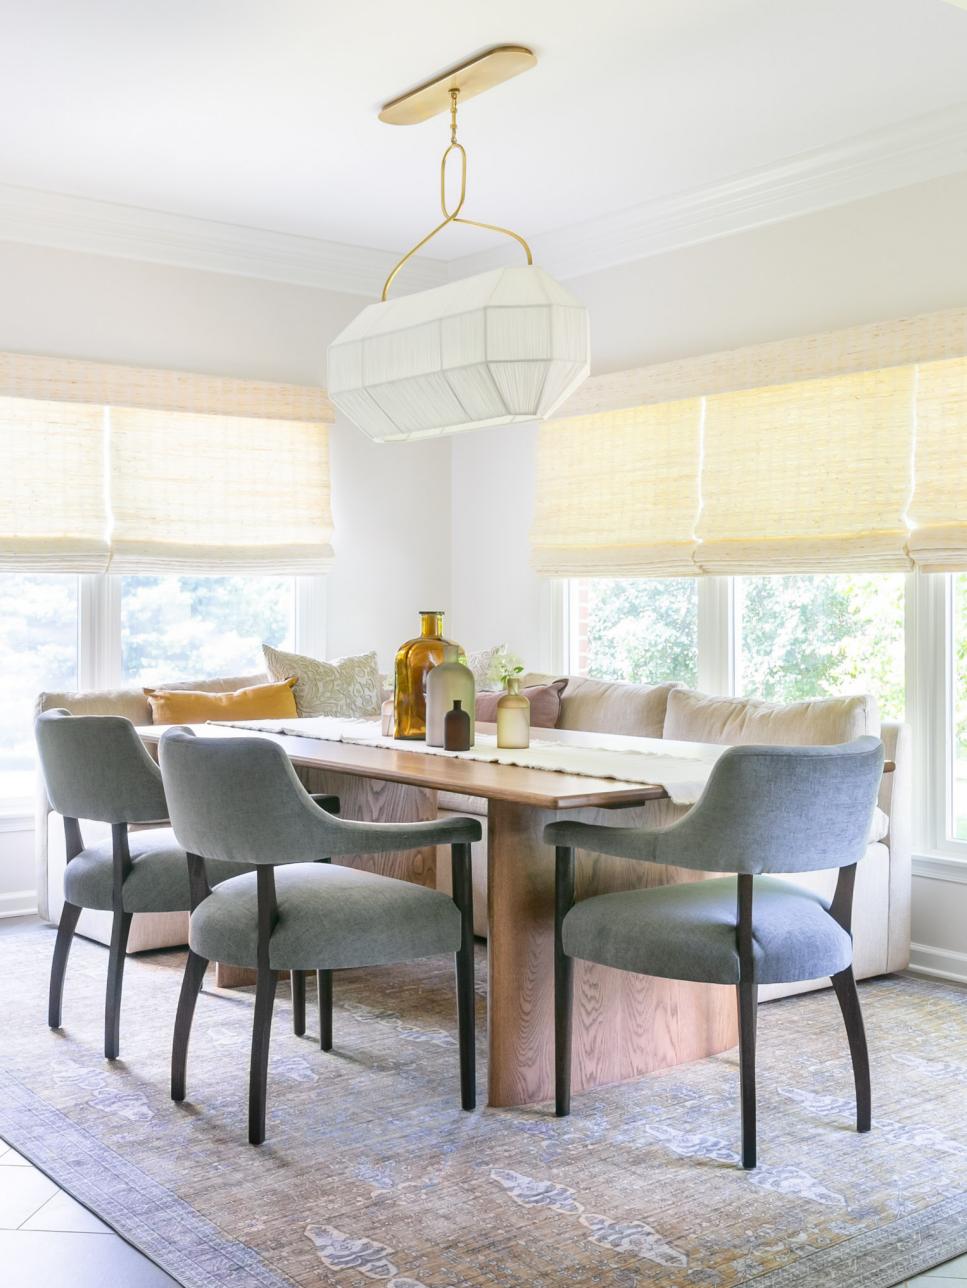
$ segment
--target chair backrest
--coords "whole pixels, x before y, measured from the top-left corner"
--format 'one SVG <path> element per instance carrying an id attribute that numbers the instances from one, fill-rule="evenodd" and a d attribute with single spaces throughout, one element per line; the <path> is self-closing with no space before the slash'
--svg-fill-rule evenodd
<path id="1" fill-rule="evenodd" d="M 182 848 L 201 857 L 248 865 L 314 861 L 326 855 L 325 837 L 337 825 L 308 795 L 281 746 L 265 738 L 195 736 L 190 729 L 175 726 L 161 735 L 159 757 L 173 830 Z"/>
<path id="2" fill-rule="evenodd" d="M 662 862 L 731 873 L 800 872 L 847 866 L 858 861 L 865 852 L 884 761 L 883 745 L 878 738 L 864 736 L 839 746 L 744 746 L 731 748 L 716 762 L 700 800 L 685 817 L 657 837 L 657 856 Z"/>
<path id="3" fill-rule="evenodd" d="M 160 771 L 147 751 L 129 720 L 119 716 L 75 716 L 63 709 L 52 709 L 39 714 L 34 723 L 41 770 L 50 802 L 59 813 L 67 817 L 113 823 L 151 822 L 166 819 L 168 812 Z"/>

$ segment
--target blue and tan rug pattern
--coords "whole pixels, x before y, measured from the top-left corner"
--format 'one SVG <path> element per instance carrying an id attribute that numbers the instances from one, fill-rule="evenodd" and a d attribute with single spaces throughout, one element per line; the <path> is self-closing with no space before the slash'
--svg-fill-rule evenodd
<path id="1" fill-rule="evenodd" d="M 737 1064 L 735 1051 L 636 1082 L 575 1097 L 571 1119 L 555 1120 L 550 1107 L 460 1112 L 450 965 L 436 961 L 336 976 L 335 1052 L 320 1053 L 312 1032 L 293 1037 L 287 991 L 281 988 L 271 1055 L 267 1144 L 254 1150 L 245 1143 L 251 991 L 201 994 L 189 1062 L 189 1102 L 178 1108 L 167 1098 L 170 1038 L 183 958 L 178 951 L 131 959 L 126 972 L 121 1061 L 109 1066 L 99 1054 L 106 951 L 77 940 L 68 973 L 64 1030 L 56 1035 L 45 1028 L 45 995 L 53 932 L 38 924 L 0 930 L 3 987 L 0 1134 L 190 1288 L 333 1285 L 337 1288 L 509 1288 L 516 1285 L 702 1288 L 884 1288 L 967 1249 L 967 990 L 906 978 L 888 978 L 861 986 L 873 1059 L 875 1130 L 863 1137 L 853 1131 L 852 1081 L 840 1014 L 829 991 L 760 1008 L 760 1169 L 745 1174 L 738 1164 Z M 482 974 L 478 999 L 481 1032 L 485 1007 Z"/>

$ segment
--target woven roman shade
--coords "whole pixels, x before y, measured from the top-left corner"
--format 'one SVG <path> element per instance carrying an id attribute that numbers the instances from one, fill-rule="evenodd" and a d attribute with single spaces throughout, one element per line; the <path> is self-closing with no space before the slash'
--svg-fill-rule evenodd
<path id="1" fill-rule="evenodd" d="M 115 572 L 192 573 L 238 572 L 310 574 L 325 571 L 332 559 L 327 427 L 313 423 L 121 408 L 110 409 L 110 493 L 113 518 L 111 570 Z"/>
<path id="2" fill-rule="evenodd" d="M 326 570 L 332 558 L 328 426 L 335 416 L 321 388 L 0 352 L 0 566 L 49 571 L 314 574 Z"/>
<path id="3" fill-rule="evenodd" d="M 554 576 L 665 576 L 702 573 L 715 575 L 905 570 L 916 564 L 930 572 L 967 568 L 967 311 L 961 308 L 592 377 L 563 405 L 563 417 L 540 428 L 532 551 L 536 570 Z"/>
<path id="4" fill-rule="evenodd" d="M 910 508 L 910 520 L 915 526 L 909 537 L 908 549 L 915 562 L 927 573 L 967 570 L 967 358 L 948 361 L 922 364 L 918 369 L 916 411 L 916 436 L 914 466 L 915 486 Z"/>
<path id="5" fill-rule="evenodd" d="M 541 427 L 539 449 L 539 478 L 532 544 L 536 570 L 550 576 L 678 576 L 694 572 L 695 525 L 698 514 L 702 405 L 694 399 L 578 418 Z"/>
<path id="6" fill-rule="evenodd" d="M 334 411 L 324 390 L 315 386 L 302 386 L 197 373 L 4 352 L 0 354 L 0 393 L 17 397 L 219 415 L 238 415 L 272 420 L 291 419 L 306 422 L 333 423 Z"/>
<path id="7" fill-rule="evenodd" d="M 894 571 L 908 567 L 904 513 L 909 500 L 915 368 L 896 368 L 714 396 L 706 400 L 701 515 L 697 530 L 701 542 L 696 557 L 700 570 L 710 574 L 753 574 L 828 571 Z"/>
<path id="8" fill-rule="evenodd" d="M 7 572 L 103 572 L 109 561 L 107 509 L 105 489 L 104 410 L 99 406 L 0 396 L 0 568 Z"/>

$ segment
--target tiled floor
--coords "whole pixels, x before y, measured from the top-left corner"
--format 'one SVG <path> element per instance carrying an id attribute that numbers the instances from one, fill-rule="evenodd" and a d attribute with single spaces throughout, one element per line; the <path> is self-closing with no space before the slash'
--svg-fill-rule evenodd
<path id="1" fill-rule="evenodd" d="M 924 1274 L 908 1281 L 908 1285 L 903 1288 L 910 1288 L 914 1285 L 918 1285 L 924 1288 L 952 1288 L 956 1286 L 963 1288 L 967 1281 L 967 1256 L 963 1256 L 936 1268 Z"/>
<path id="2" fill-rule="evenodd" d="M 0 1278 L 5 1288 L 38 1288 L 42 1283 L 50 1288 L 102 1288 L 106 1284 L 122 1285 L 126 1288 L 171 1288 L 177 1282 L 139 1253 L 7 1145 L 0 1140 Z"/>

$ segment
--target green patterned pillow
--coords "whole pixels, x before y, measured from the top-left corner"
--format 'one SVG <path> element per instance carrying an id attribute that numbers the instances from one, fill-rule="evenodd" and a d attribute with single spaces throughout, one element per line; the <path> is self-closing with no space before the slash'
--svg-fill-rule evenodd
<path id="1" fill-rule="evenodd" d="M 366 717 L 379 715 L 381 702 L 381 683 L 376 652 L 326 661 L 279 650 L 263 643 L 263 651 L 269 675 L 274 679 L 295 676 L 296 682 L 293 690 L 298 716 Z"/>

